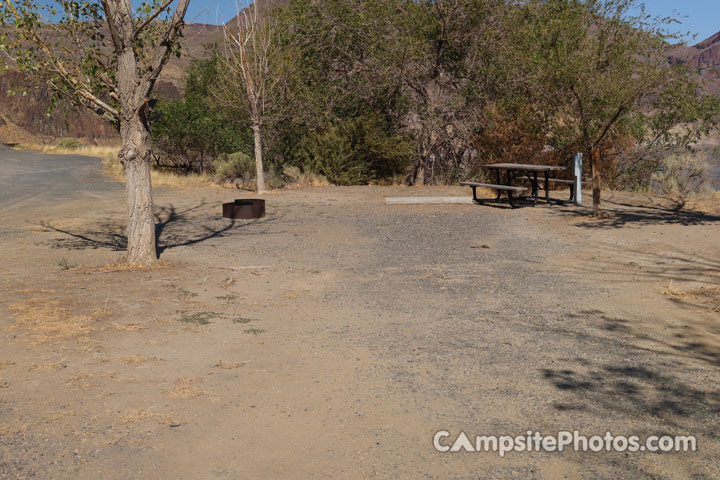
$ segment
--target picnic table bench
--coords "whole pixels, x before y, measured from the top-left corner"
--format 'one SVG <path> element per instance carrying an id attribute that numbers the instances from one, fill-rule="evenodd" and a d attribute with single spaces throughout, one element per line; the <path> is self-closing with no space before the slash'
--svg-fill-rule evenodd
<path id="1" fill-rule="evenodd" d="M 544 178 L 545 201 L 550 204 L 549 191 L 549 172 L 567 170 L 563 167 L 550 165 L 541 165 L 510 163 L 495 163 L 481 166 L 481 168 L 487 169 L 495 172 L 496 182 L 493 184 L 488 183 L 462 182 L 461 185 L 466 186 L 471 186 L 473 189 L 473 198 L 476 203 L 482 203 L 483 201 L 477 198 L 476 189 L 479 187 L 489 188 L 497 191 L 496 201 L 500 200 L 502 192 L 507 192 L 509 202 L 512 208 L 515 208 L 515 204 L 513 194 L 519 195 L 527 191 L 528 187 L 514 185 L 514 180 L 521 176 L 530 180 L 531 194 L 533 198 L 533 205 L 537 204 L 540 188 L 538 180 L 538 173 L 543 174 Z M 503 182 L 501 176 L 501 172 L 505 172 L 505 181 Z"/>
<path id="2" fill-rule="evenodd" d="M 552 178 L 548 178 L 548 182 L 557 184 L 568 185 L 570 190 L 570 196 L 568 202 L 572 202 L 575 198 L 576 193 L 575 190 L 575 180 L 567 179 Z M 533 182 L 533 178 L 526 176 L 521 176 L 517 179 Z M 591 182 L 583 180 L 581 182 L 582 185 L 589 185 Z"/>
<path id="3" fill-rule="evenodd" d="M 470 182 L 461 182 L 459 185 L 472 187 L 473 193 L 473 199 L 477 204 L 482 204 L 483 200 L 477 197 L 477 188 L 487 188 L 497 190 L 497 196 L 495 201 L 499 201 L 503 191 L 507 192 L 509 202 L 512 208 L 515 208 L 512 194 L 515 193 L 520 194 L 525 192 L 529 189 L 526 187 L 522 187 L 505 185 Z"/>

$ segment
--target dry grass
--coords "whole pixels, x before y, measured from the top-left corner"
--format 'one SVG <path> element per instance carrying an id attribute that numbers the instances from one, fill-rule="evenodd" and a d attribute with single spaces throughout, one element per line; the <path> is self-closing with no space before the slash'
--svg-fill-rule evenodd
<path id="1" fill-rule="evenodd" d="M 149 358 L 151 357 L 144 357 L 140 355 L 134 355 L 136 356 L 122 357 L 121 360 L 124 364 L 132 366 L 139 366 L 151 361 L 155 361 L 160 360 L 155 357 Z"/>
<path id="2" fill-rule="evenodd" d="M 712 194 L 692 198 L 688 200 L 685 206 L 686 209 L 701 212 L 710 215 L 720 215 L 720 191 L 717 191 Z"/>
<path id="3" fill-rule="evenodd" d="M 21 294 L 25 295 L 32 294 L 51 294 L 55 293 L 55 290 L 38 289 L 34 288 L 25 288 L 27 289 L 22 289 L 14 290 L 13 293 Z"/>
<path id="4" fill-rule="evenodd" d="M 103 159 L 114 157 L 116 158 L 119 151 L 119 147 L 113 146 L 85 146 L 75 149 L 66 149 L 55 146 L 45 146 L 41 148 L 42 152 L 64 155 L 73 155 L 95 157 Z"/>
<path id="5" fill-rule="evenodd" d="M 720 312 L 720 287 L 704 287 L 691 291 L 690 294 L 704 302 L 702 303 L 715 312 Z"/>
<path id="6" fill-rule="evenodd" d="M 136 423 L 148 420 L 156 420 L 162 424 L 171 425 L 178 423 L 169 416 L 165 414 L 156 413 L 141 409 L 134 409 L 122 415 L 118 419 L 118 423 L 126 425 L 129 424 Z"/>
<path id="7" fill-rule="evenodd" d="M 686 296 L 686 292 L 685 292 L 674 287 L 671 279 L 668 285 L 660 289 L 659 293 L 665 296 L 682 298 L 682 297 Z"/>
<path id="8" fill-rule="evenodd" d="M 100 386 L 102 382 L 107 380 L 116 379 L 116 374 L 111 372 L 111 373 L 96 374 L 88 373 L 78 373 L 70 377 L 66 384 L 84 390 L 86 390 Z"/>
<path id="9" fill-rule="evenodd" d="M 135 323 L 130 324 L 112 324 L 111 327 L 113 330 L 120 331 L 130 331 L 134 332 L 147 330 L 148 328 L 147 326 Z"/>
<path id="10" fill-rule="evenodd" d="M 212 187 L 217 188 L 223 188 L 219 185 L 213 183 L 210 175 L 206 174 L 198 174 L 192 173 L 185 175 L 180 175 L 170 172 L 158 170 L 151 170 L 151 177 L 152 185 L 158 187 L 165 187 L 183 189 L 196 189 Z M 124 182 L 125 178 L 124 169 L 117 156 L 117 152 L 102 156 L 104 168 L 107 174 L 119 181 Z"/>
<path id="11" fill-rule="evenodd" d="M 50 423 L 65 419 L 71 417 L 76 417 L 77 415 L 76 411 L 71 409 L 72 410 L 62 410 L 43 418 L 43 423 Z"/>
<path id="12" fill-rule="evenodd" d="M 194 398 L 203 395 L 210 393 L 203 388 L 196 385 L 201 381 L 199 379 L 181 378 L 176 381 L 175 385 L 166 392 L 171 398 L 182 399 Z"/>
<path id="13" fill-rule="evenodd" d="M 214 366 L 215 368 L 226 369 L 236 369 L 241 367 L 245 365 L 245 363 L 243 362 L 228 362 L 221 360 L 216 364 Z"/>
<path id="14" fill-rule="evenodd" d="M 284 188 L 289 189 L 307 187 L 327 187 L 332 185 L 330 181 L 324 176 L 319 174 L 310 172 L 306 173 L 303 173 L 294 181 L 284 186 Z"/>
<path id="15" fill-rule="evenodd" d="M 8 366 L 14 366 L 15 364 L 15 362 L 9 361 L 0 361 L 0 370 Z"/>
<path id="16" fill-rule="evenodd" d="M 120 272 L 143 272 L 160 270 L 170 267 L 167 263 L 160 260 L 153 265 L 149 266 L 142 266 L 132 265 L 124 261 L 121 261 L 107 264 L 100 266 L 80 266 L 72 269 L 75 272 L 82 274 L 100 274 Z"/>
<path id="17" fill-rule="evenodd" d="M 192 173 L 185 175 L 179 175 L 172 173 L 154 170 L 151 173 L 152 182 L 153 186 L 167 187 L 174 188 L 183 189 L 217 188 L 224 188 L 214 183 L 209 174 L 200 174 Z"/>
<path id="18" fill-rule="evenodd" d="M 12 304 L 11 308 L 15 313 L 15 323 L 6 331 L 20 331 L 22 336 L 31 344 L 39 344 L 68 339 L 87 340 L 89 335 L 100 328 L 97 326 L 98 314 L 86 315 L 72 315 L 68 308 L 53 300 L 39 300 L 35 299 L 27 303 Z"/>
<path id="19" fill-rule="evenodd" d="M 681 300 L 693 300 L 698 302 L 705 307 L 715 312 L 720 312 L 720 287 L 702 287 L 698 289 L 688 290 L 681 290 L 674 287 L 671 280 L 668 285 L 659 291 L 662 295 Z"/>
<path id="20" fill-rule="evenodd" d="M 297 183 L 301 185 L 315 187 L 326 187 L 331 185 L 330 181 L 326 177 L 322 175 L 310 172 L 302 174 L 299 178 Z"/>
<path id="21" fill-rule="evenodd" d="M 39 364 L 35 364 L 30 367 L 28 371 L 53 371 L 62 369 L 63 365 L 59 363 L 43 363 Z"/>

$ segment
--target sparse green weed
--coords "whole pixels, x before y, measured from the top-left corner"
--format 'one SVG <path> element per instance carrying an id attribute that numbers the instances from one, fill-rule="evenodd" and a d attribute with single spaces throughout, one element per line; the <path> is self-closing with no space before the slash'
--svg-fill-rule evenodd
<path id="1" fill-rule="evenodd" d="M 59 266 L 61 270 L 66 271 L 73 268 L 77 266 L 76 264 L 70 264 L 67 259 L 63 258 L 58 262 L 58 266 Z"/>
<path id="2" fill-rule="evenodd" d="M 206 325 L 210 323 L 210 319 L 215 318 L 222 316 L 222 314 L 215 312 L 194 312 L 196 313 L 181 312 L 180 322 L 185 323 L 192 323 L 200 325 Z"/>

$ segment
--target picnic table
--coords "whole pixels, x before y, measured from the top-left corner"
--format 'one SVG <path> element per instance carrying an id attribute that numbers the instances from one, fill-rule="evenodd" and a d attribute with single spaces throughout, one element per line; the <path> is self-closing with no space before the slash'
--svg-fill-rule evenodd
<path id="1" fill-rule="evenodd" d="M 547 165 L 543 165 L 512 163 L 495 163 L 483 165 L 481 167 L 495 172 L 496 184 L 491 184 L 472 182 L 462 182 L 461 185 L 473 187 L 473 198 L 475 202 L 482 203 L 482 200 L 477 198 L 476 191 L 478 187 L 490 188 L 497 191 L 497 196 L 495 200 L 499 201 L 503 192 L 507 192 L 510 205 L 514 208 L 513 194 L 520 194 L 526 192 L 527 188 L 515 184 L 516 180 L 520 179 L 529 181 L 531 186 L 531 194 L 534 200 L 533 205 L 537 204 L 540 188 L 538 175 L 542 174 L 544 183 L 543 187 L 545 191 L 545 201 L 550 204 L 549 189 L 550 178 L 549 176 L 550 172 L 567 170 L 566 167 Z"/>

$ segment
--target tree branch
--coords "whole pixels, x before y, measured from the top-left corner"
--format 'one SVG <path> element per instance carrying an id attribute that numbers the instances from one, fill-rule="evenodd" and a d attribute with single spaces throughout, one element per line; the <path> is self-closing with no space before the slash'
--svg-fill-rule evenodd
<path id="1" fill-rule="evenodd" d="M 610 129 L 620 117 L 626 108 L 624 104 L 621 104 L 613 117 L 606 125 L 602 133 L 598 136 L 593 145 L 593 148 L 597 148 L 597 147 L 603 139 Z"/>
<path id="2" fill-rule="evenodd" d="M 123 44 L 120 37 L 118 33 L 117 12 L 112 3 L 107 0 L 101 0 L 101 3 L 105 12 L 106 19 L 113 43 L 116 51 L 121 51 Z"/>
<path id="3" fill-rule="evenodd" d="M 150 16 L 142 23 L 136 28 L 133 34 L 133 39 L 137 39 L 140 33 L 153 21 L 165 11 L 173 2 L 175 0 L 169 0 Z"/>
<path id="4" fill-rule="evenodd" d="M 184 19 L 190 0 L 179 0 L 179 3 L 172 18 L 170 24 L 155 49 L 147 71 L 142 77 L 139 90 L 143 97 L 149 93 L 158 77 L 162 68 L 168 59 L 168 54 L 182 27 Z"/>
<path id="5" fill-rule="evenodd" d="M 102 109 L 110 115 L 116 120 L 119 120 L 119 114 L 118 110 L 112 107 L 93 94 L 82 84 L 69 73 L 62 63 L 52 52 L 48 46 L 39 35 L 35 29 L 29 31 L 32 42 L 37 45 L 52 65 L 54 69 L 74 91 L 79 98 L 87 101 Z M 11 8 L 17 19 L 21 17 L 15 6 L 10 0 L 5 3 Z"/>

